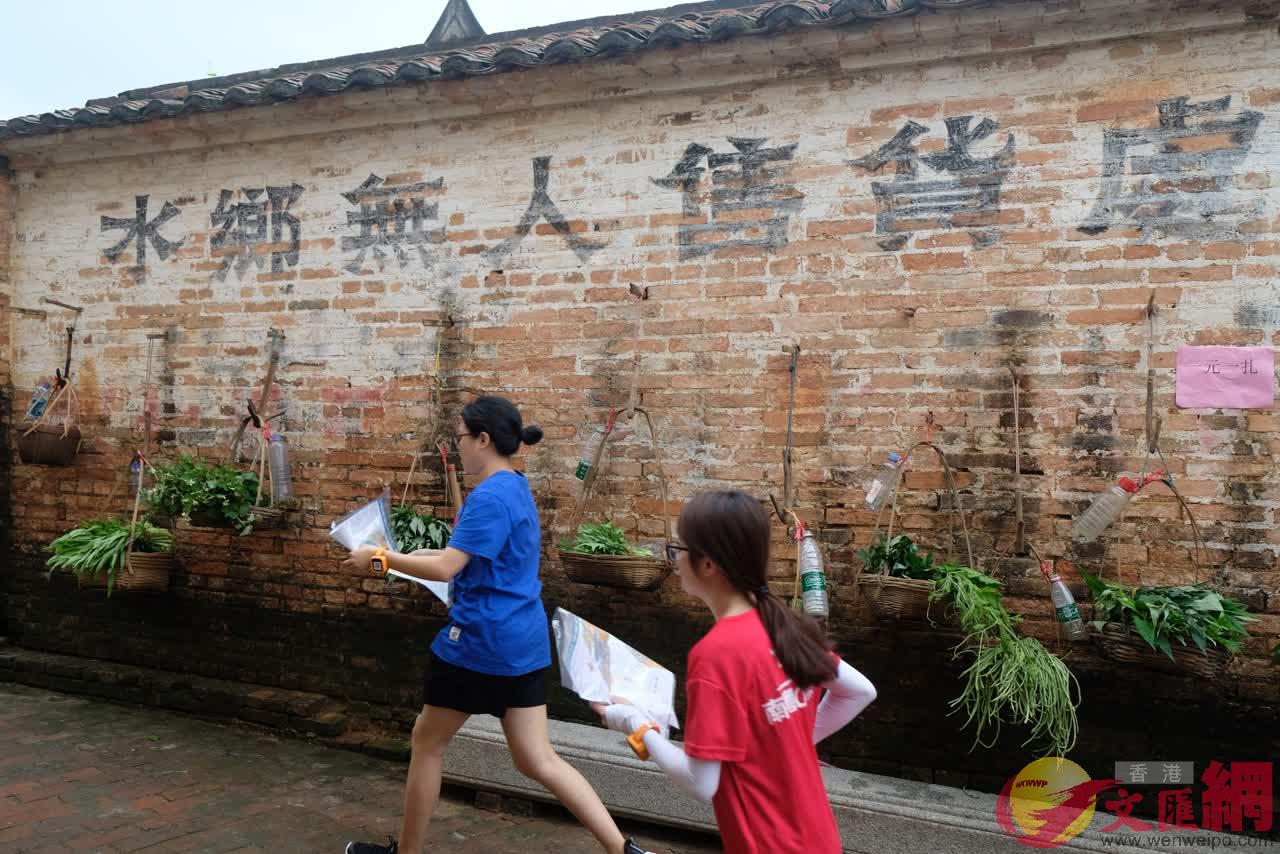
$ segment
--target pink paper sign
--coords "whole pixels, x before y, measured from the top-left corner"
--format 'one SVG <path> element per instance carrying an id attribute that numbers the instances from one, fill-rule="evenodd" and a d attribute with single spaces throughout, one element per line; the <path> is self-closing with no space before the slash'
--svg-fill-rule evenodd
<path id="1" fill-rule="evenodd" d="M 1183 346 L 1178 349 L 1176 361 L 1176 403 L 1181 408 L 1261 409 L 1273 407 L 1275 399 L 1275 384 L 1274 351 L 1269 347 Z"/>

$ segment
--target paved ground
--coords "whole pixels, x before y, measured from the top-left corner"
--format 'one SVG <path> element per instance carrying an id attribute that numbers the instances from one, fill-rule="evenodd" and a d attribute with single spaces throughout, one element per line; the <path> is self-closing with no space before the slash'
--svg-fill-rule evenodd
<path id="1" fill-rule="evenodd" d="M 405 765 L 260 732 L 148 709 L 120 706 L 0 682 L 0 852 L 112 851 L 185 852 L 337 852 L 352 837 L 379 839 L 398 829 Z M 588 854 L 599 851 L 588 833 L 550 808 L 507 803 L 516 813 L 487 810 L 462 794 L 443 800 L 432 827 L 430 851 L 502 854 L 549 852 Z M 720 849 L 710 838 L 624 825 L 660 854 L 706 854 Z M 494 806 L 496 797 L 480 801 Z"/>

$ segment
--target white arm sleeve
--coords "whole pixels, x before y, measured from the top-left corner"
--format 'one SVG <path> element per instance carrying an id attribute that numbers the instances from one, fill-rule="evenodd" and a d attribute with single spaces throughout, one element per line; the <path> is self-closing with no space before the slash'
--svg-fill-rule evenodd
<path id="1" fill-rule="evenodd" d="M 677 788 L 687 795 L 701 802 L 710 802 L 718 789 L 720 778 L 721 762 L 717 760 L 701 760 L 689 757 L 682 748 L 674 744 L 655 730 L 651 729 L 644 733 L 644 743 L 652 759 Z"/>
<path id="2" fill-rule="evenodd" d="M 841 661 L 835 679 L 822 685 L 826 693 L 817 710 L 813 739 L 816 744 L 843 728 L 873 702 L 877 696 L 876 689 L 868 679 L 846 662 Z"/>

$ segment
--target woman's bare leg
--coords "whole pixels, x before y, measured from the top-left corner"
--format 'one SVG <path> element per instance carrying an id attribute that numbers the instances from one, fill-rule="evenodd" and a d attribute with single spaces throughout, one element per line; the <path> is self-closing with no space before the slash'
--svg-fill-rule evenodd
<path id="1" fill-rule="evenodd" d="M 546 787 L 597 839 L 609 854 L 622 854 L 625 840 L 600 798 L 582 775 L 555 752 L 549 740 L 546 705 L 528 708 L 509 708 L 502 720 L 502 726 L 517 770 Z"/>
<path id="2" fill-rule="evenodd" d="M 468 713 L 432 706 L 424 706 L 413 727 L 411 760 L 406 784 L 404 813 L 398 847 L 401 854 L 418 854 L 422 851 L 429 823 L 438 802 L 441 786 L 443 760 L 447 747 L 456 733 L 470 717 Z"/>

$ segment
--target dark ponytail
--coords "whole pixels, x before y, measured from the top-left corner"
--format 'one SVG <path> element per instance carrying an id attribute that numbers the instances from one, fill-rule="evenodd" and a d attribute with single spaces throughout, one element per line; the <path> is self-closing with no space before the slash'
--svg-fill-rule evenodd
<path id="1" fill-rule="evenodd" d="M 510 400 L 495 396 L 480 396 L 467 405 L 462 412 L 462 420 L 470 434 L 477 437 L 482 433 L 487 433 L 498 453 L 506 457 L 514 455 L 522 443 L 531 447 L 543 438 L 543 432 L 538 426 L 523 426 L 520 412 Z"/>
<path id="2" fill-rule="evenodd" d="M 678 523 L 679 537 L 688 549 L 691 562 L 705 556 L 721 568 L 732 585 L 741 592 L 752 596 L 782 669 L 798 687 L 807 688 L 835 679 L 838 665 L 824 631 L 815 620 L 792 610 L 768 590 L 767 577 L 771 532 L 768 514 L 758 500 L 738 491 L 713 491 L 698 494 L 686 504 Z"/>

